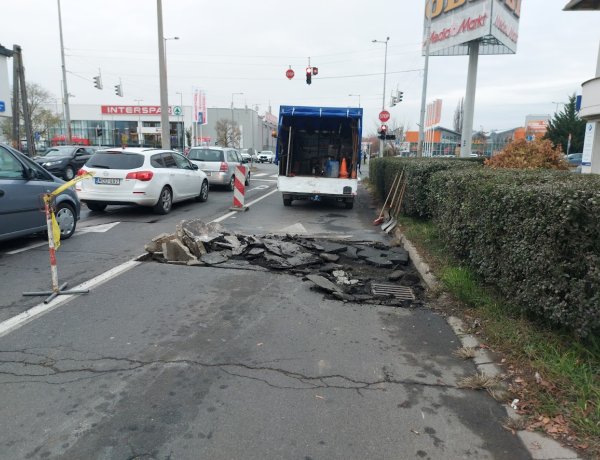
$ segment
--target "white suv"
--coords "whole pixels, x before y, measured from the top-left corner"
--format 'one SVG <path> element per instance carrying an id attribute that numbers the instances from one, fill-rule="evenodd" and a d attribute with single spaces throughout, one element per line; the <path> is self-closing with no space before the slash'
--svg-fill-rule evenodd
<path id="1" fill-rule="evenodd" d="M 262 163 L 266 162 L 273 163 L 275 155 L 272 151 L 261 151 L 258 156 L 258 160 L 261 164 Z"/>

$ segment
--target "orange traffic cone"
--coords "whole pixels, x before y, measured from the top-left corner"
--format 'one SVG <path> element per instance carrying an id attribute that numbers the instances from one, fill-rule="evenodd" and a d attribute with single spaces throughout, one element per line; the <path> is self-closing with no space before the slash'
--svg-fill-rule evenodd
<path id="1" fill-rule="evenodd" d="M 348 178 L 349 175 L 347 169 L 346 159 L 347 158 L 343 157 L 340 168 L 339 177 L 340 178 Z"/>
<path id="2" fill-rule="evenodd" d="M 351 176 L 352 179 L 356 179 L 357 177 L 357 168 L 355 165 L 352 169 Z"/>

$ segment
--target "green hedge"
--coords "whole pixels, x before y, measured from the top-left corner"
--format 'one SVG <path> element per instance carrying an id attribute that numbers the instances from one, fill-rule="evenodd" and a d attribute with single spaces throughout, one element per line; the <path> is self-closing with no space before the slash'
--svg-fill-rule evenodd
<path id="1" fill-rule="evenodd" d="M 484 282 L 496 285 L 510 303 L 546 322 L 569 328 L 582 337 L 600 331 L 600 177 L 563 172 L 541 171 L 498 170 L 482 168 L 430 165 L 423 160 L 412 160 L 421 165 L 410 165 L 410 171 L 429 170 L 418 174 L 409 174 L 409 181 L 418 180 L 423 182 L 409 184 L 414 202 L 407 206 L 408 214 L 434 218 L 447 247 L 478 274 Z M 393 168 L 388 164 L 384 170 L 386 174 Z M 397 168 L 407 160 L 397 161 Z"/>
<path id="2" fill-rule="evenodd" d="M 480 169 L 484 159 L 421 158 L 419 159 L 413 158 L 387 157 L 371 161 L 369 175 L 371 181 L 375 186 L 380 199 L 384 199 L 392 184 L 395 176 L 404 170 L 404 176 L 408 182 L 403 200 L 402 209 L 403 214 L 413 217 L 431 217 L 427 197 L 427 184 L 431 175 L 439 171 L 453 169 Z"/>

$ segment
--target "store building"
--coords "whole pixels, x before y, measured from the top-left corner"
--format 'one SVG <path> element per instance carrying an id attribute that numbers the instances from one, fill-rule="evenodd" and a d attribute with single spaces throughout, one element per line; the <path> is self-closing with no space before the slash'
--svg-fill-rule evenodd
<path id="1" fill-rule="evenodd" d="M 160 106 L 135 105 L 78 105 L 70 105 L 72 137 L 74 143 L 101 146 L 127 146 L 160 148 L 162 144 L 161 135 L 161 113 Z M 276 140 L 270 135 L 277 125 L 277 118 L 271 114 L 267 113 L 261 116 L 253 109 L 235 109 L 209 108 L 206 124 L 194 126 L 191 106 L 169 106 L 169 119 L 172 149 L 182 150 L 189 145 L 216 145 L 216 122 L 222 119 L 234 121 L 239 127 L 242 134 L 238 148 L 254 148 L 258 150 L 274 150 Z M 66 143 L 65 129 L 64 125 L 49 129 L 47 142 L 54 145 Z M 55 106 L 49 106 L 48 110 L 53 110 Z"/>

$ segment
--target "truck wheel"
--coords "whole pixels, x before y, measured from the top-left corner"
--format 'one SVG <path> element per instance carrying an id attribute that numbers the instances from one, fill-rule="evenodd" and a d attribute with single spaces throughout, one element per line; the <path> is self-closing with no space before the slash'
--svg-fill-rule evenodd
<path id="1" fill-rule="evenodd" d="M 345 208 L 348 209 L 352 209 L 354 204 L 354 203 L 353 199 L 352 201 L 346 201 L 345 204 Z"/>
<path id="2" fill-rule="evenodd" d="M 291 206 L 292 204 L 292 199 L 290 198 L 283 198 L 283 202 L 284 206 Z"/>

